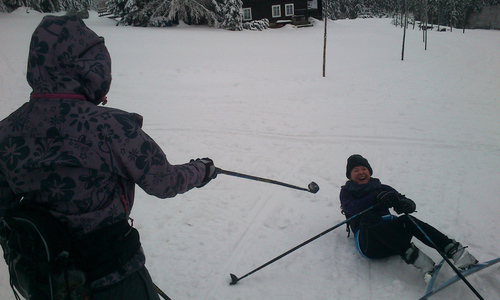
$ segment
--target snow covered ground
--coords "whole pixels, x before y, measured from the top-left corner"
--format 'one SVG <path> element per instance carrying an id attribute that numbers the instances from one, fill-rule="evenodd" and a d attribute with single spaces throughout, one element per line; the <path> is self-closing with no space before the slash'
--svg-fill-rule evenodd
<path id="1" fill-rule="evenodd" d="M 230 287 L 229 273 L 241 276 L 308 239 L 344 220 L 340 213 L 338 193 L 345 180 L 345 166 L 348 155 L 359 153 L 368 158 L 374 170 L 374 175 L 416 201 L 418 211 L 415 215 L 465 244 L 478 259 L 487 260 L 500 256 L 500 65 L 500 31 L 475 30 L 446 32 L 429 31 L 426 52 L 419 29 L 407 31 L 405 60 L 401 61 L 402 29 L 392 26 L 389 19 L 365 19 L 328 22 L 327 75 L 322 78 L 323 23 L 316 22 L 313 27 L 296 29 L 289 26 L 276 30 L 232 32 L 212 28 L 182 25 L 175 28 L 146 28 L 116 27 L 114 21 L 92 14 L 87 25 L 105 38 L 113 60 L 113 82 L 108 105 L 143 114 L 144 128 L 163 148 L 171 163 L 178 164 L 199 157 L 211 157 L 220 168 L 278 180 L 305 187 L 313 180 L 322 188 L 315 194 L 221 174 L 207 186 L 167 200 L 156 199 L 138 190 L 133 214 L 134 224 L 140 231 L 149 269 L 154 281 L 173 299 L 241 300 L 338 299 L 418 299 L 425 287 L 421 274 L 398 257 L 380 260 L 366 260 L 355 251 L 353 238 L 347 239 L 344 225 Z M 24 77 L 30 36 L 44 15 L 21 9 L 11 14 L 0 14 L 0 120 L 27 100 L 30 90 Z M 500 299 L 500 266 L 468 278 L 472 285 L 487 299 Z M 433 299 L 472 299 L 476 298 L 464 283 L 458 283 Z M 14 299 L 8 281 L 7 267 L 0 262 L 0 299 Z M 437 261 L 441 257 L 434 251 L 422 245 L 423 250 Z M 445 267 L 438 282 L 453 274 L 449 267 Z"/>

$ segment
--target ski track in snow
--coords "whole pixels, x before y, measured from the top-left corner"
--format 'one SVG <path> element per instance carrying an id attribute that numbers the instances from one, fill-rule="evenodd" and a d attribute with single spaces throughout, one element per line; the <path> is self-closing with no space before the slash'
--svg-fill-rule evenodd
<path id="1" fill-rule="evenodd" d="M 417 217 L 464 243 L 477 258 L 483 261 L 500 256 L 499 224 L 500 166 L 500 32 L 480 30 L 441 32 L 429 31 L 428 51 L 423 50 L 422 31 L 408 29 L 404 62 L 400 60 L 402 29 L 392 26 L 389 19 L 348 20 L 329 22 L 326 78 L 321 77 L 323 23 L 316 21 L 313 27 L 294 29 L 289 26 L 276 30 L 232 32 L 199 26 L 182 25 L 175 28 L 146 28 L 118 27 L 93 11 L 87 25 L 105 38 L 113 60 L 113 83 L 108 97 L 110 106 L 144 115 L 144 129 L 162 146 L 171 164 L 183 163 L 192 158 L 209 156 L 221 168 L 307 187 L 312 180 L 319 184 L 321 190 L 315 194 L 221 174 L 207 186 L 167 200 L 161 200 L 147 195 L 138 188 L 132 215 L 147 256 L 147 266 L 156 284 L 173 299 L 240 300 L 418 299 L 426 289 L 421 274 L 397 257 L 369 261 L 356 253 L 353 237 L 347 239 L 344 225 L 231 286 L 229 273 L 241 276 L 345 219 L 340 213 L 338 193 L 345 180 L 345 161 L 350 154 L 360 153 L 369 159 L 375 176 L 417 202 Z M 0 15 L 0 118 L 4 118 L 28 99 L 30 90 L 25 81 L 27 52 L 30 36 L 44 14 L 19 10 L 13 13 Z M 485 299 L 500 299 L 500 274 L 497 266 L 467 278 Z M 469 300 L 474 296 L 464 283 L 457 283 L 454 288 L 444 291 L 433 299 Z M 14 299 L 8 281 L 7 267 L 0 262 L 0 299 Z M 450 267 L 444 266 L 436 285 L 454 274 Z M 416 241 L 420 248 L 437 262 L 440 255 Z"/>

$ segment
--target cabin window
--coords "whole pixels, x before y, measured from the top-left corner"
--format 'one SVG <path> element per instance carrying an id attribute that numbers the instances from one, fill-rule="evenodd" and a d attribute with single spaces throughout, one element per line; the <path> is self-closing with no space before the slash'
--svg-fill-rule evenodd
<path id="1" fill-rule="evenodd" d="M 273 5 L 272 8 L 272 17 L 275 18 L 281 17 L 281 6 L 279 5 Z"/>
<path id="2" fill-rule="evenodd" d="M 285 4 L 285 16 L 293 16 L 294 14 L 294 5 L 293 3 L 291 4 Z"/>
<path id="3" fill-rule="evenodd" d="M 252 19 L 252 13 L 251 8 L 243 8 L 243 20 L 246 21 L 251 21 Z"/>

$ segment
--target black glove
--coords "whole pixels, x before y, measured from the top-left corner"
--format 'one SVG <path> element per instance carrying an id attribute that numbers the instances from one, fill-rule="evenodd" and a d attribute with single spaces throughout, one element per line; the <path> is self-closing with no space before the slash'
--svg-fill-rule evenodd
<path id="1" fill-rule="evenodd" d="M 398 214 L 407 214 L 415 212 L 416 208 L 416 206 L 415 202 L 410 199 L 406 198 L 404 195 L 400 195 L 398 203 L 397 202 L 394 206 L 394 211 Z"/>
<path id="2" fill-rule="evenodd" d="M 205 174 L 204 178 L 198 187 L 199 188 L 203 187 L 204 186 L 211 180 L 215 178 L 216 178 L 217 174 L 216 169 L 212 160 L 208 158 L 204 158 L 200 159 L 199 158 L 195 160 L 191 160 L 191 162 L 200 162 L 204 164 L 205 166 Z"/>
<path id="3" fill-rule="evenodd" d="M 399 195 L 397 192 L 393 191 L 381 191 L 377 196 L 377 202 L 387 207 L 388 208 L 394 207 L 399 201 Z"/>

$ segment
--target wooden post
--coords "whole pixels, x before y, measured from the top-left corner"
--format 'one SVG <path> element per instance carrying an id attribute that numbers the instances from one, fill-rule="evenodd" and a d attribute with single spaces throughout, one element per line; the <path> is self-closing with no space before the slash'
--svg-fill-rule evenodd
<path id="1" fill-rule="evenodd" d="M 404 22 L 403 26 L 404 26 L 403 40 L 402 47 L 402 51 L 401 60 L 404 60 L 404 56 L 405 44 L 406 31 L 408 20 L 407 11 L 406 0 L 404 0 Z"/>
<path id="2" fill-rule="evenodd" d="M 327 76 L 326 75 L 326 53 L 327 37 L 327 33 L 328 13 L 328 0 L 325 0 L 325 3 L 323 7 L 324 23 L 324 38 L 323 57 L 323 77 Z"/>
<path id="3" fill-rule="evenodd" d="M 425 20 L 424 24 L 425 28 L 423 32 L 424 34 L 425 50 L 427 50 L 427 39 L 428 21 L 428 2 L 429 1 L 425 0 Z"/>

